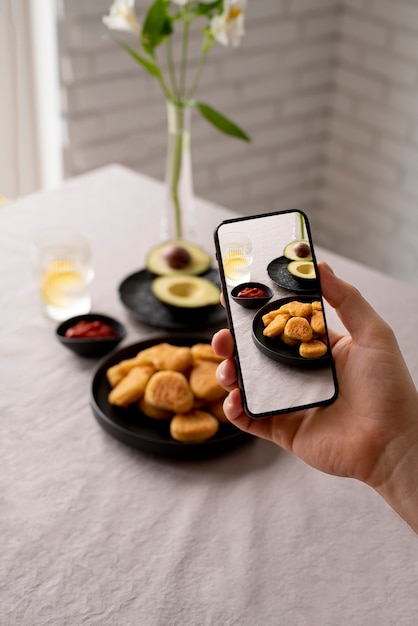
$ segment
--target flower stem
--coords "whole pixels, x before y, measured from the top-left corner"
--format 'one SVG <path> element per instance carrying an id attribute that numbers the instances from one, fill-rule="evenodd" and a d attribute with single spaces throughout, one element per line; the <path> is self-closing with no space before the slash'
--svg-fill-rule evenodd
<path id="1" fill-rule="evenodd" d="M 300 212 L 299 214 L 300 225 L 301 235 L 301 239 L 305 239 L 305 224 L 303 215 Z"/>
<path id="2" fill-rule="evenodd" d="M 178 89 L 176 77 L 172 51 L 171 38 L 167 38 L 166 43 L 166 50 L 167 64 L 173 93 L 177 99 L 180 95 Z"/>
<path id="3" fill-rule="evenodd" d="M 189 21 L 185 20 L 183 24 L 182 49 L 180 71 L 180 95 L 185 96 L 186 73 L 187 65 L 188 45 L 189 31 Z"/>
<path id="4" fill-rule="evenodd" d="M 202 73 L 204 68 L 207 52 L 202 47 L 200 54 L 198 65 L 193 80 L 189 89 L 185 95 L 185 100 L 189 100 L 193 95 L 196 89 L 200 79 Z"/>
<path id="5" fill-rule="evenodd" d="M 183 238 L 182 214 L 179 193 L 179 186 L 182 164 L 184 117 L 185 112 L 183 106 L 179 106 L 174 103 L 168 102 L 169 146 L 167 161 L 167 179 L 170 199 L 173 205 L 174 213 L 175 238 L 179 240 Z"/>

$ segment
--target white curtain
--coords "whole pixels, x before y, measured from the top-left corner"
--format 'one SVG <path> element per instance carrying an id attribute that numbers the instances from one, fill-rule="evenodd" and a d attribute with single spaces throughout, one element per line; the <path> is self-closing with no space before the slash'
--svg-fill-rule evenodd
<path id="1" fill-rule="evenodd" d="M 59 127 L 59 107 L 57 71 L 55 0 L 0 0 L 0 194 L 13 199 L 41 188 L 46 188 L 58 185 L 62 177 L 61 169 L 61 149 Z"/>

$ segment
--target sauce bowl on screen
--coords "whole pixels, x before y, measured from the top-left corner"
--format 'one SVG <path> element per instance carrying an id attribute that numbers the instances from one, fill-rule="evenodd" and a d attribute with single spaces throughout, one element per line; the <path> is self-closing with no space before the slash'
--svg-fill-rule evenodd
<path id="1" fill-rule="evenodd" d="M 243 307 L 253 309 L 262 307 L 272 298 L 273 292 L 270 287 L 262 283 L 256 282 L 245 282 L 234 287 L 231 291 L 231 298 L 237 303 Z M 261 290 L 266 295 L 239 296 L 238 294 L 248 289 L 253 290 Z"/>

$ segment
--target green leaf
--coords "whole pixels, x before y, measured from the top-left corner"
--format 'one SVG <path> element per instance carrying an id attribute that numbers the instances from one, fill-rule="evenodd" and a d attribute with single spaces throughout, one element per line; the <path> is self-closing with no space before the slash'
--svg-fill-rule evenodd
<path id="1" fill-rule="evenodd" d="M 151 75 L 157 77 L 155 78 L 161 79 L 161 73 L 159 69 L 155 63 L 141 56 L 133 49 L 128 45 L 122 42 L 118 41 L 117 43 L 134 58 L 133 59 L 143 66 Z"/>
<path id="2" fill-rule="evenodd" d="M 195 14 L 198 15 L 212 14 L 212 12 L 218 9 L 221 10 L 223 6 L 223 0 L 215 0 L 215 1 L 207 3 L 202 2 L 198 2 L 196 7 L 194 10 Z"/>
<path id="3" fill-rule="evenodd" d="M 248 135 L 243 130 L 230 120 L 208 105 L 200 102 L 193 102 L 193 105 L 197 108 L 204 118 L 217 128 L 217 129 L 226 134 L 243 140 L 249 142 L 251 141 Z"/>
<path id="4" fill-rule="evenodd" d="M 152 54 L 155 48 L 163 42 L 168 37 L 173 33 L 172 20 L 167 11 L 167 4 L 165 0 L 154 0 L 146 15 L 142 31 L 141 39 L 143 48 L 147 53 Z"/>

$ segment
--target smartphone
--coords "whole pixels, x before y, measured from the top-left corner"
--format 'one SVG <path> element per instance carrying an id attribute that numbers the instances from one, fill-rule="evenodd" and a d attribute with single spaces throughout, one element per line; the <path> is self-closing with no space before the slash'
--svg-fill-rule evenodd
<path id="1" fill-rule="evenodd" d="M 251 417 L 258 418 L 327 404 L 334 401 L 338 393 L 337 379 L 329 341 L 325 310 L 317 267 L 317 263 L 308 218 L 302 211 L 289 210 L 265 214 L 228 219 L 217 226 L 214 235 L 217 259 L 229 326 L 235 342 L 235 358 L 244 411 Z"/>

